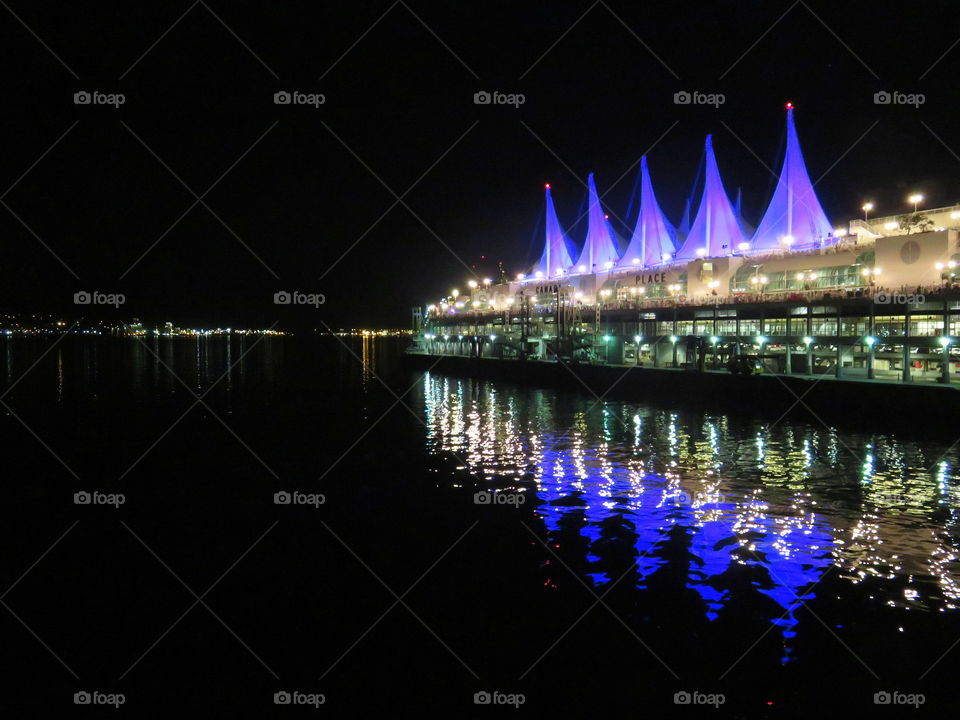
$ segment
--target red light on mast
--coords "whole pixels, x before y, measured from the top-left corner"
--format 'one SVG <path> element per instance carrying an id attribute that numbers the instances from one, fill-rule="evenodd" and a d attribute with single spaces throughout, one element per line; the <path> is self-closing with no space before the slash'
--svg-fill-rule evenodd
<path id="1" fill-rule="evenodd" d="M 546 184 L 545 185 L 545 189 L 549 190 L 550 188 L 550 184 L 548 183 Z"/>
<path id="2" fill-rule="evenodd" d="M 792 102 L 787 102 L 785 106 L 787 110 L 793 109 L 794 107 Z"/>

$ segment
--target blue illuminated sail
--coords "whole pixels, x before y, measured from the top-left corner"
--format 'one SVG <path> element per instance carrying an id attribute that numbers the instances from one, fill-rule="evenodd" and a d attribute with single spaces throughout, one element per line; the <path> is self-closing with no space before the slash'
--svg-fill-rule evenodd
<path id="1" fill-rule="evenodd" d="M 712 135 L 706 137 L 705 158 L 705 176 L 704 187 L 699 208 L 689 233 L 683 245 L 676 255 L 677 259 L 687 261 L 701 257 L 715 257 L 727 255 L 737 252 L 740 244 L 746 241 L 735 212 L 724 189 L 712 146 Z"/>
<path id="2" fill-rule="evenodd" d="M 645 155 L 641 159 L 641 201 L 639 217 L 633 234 L 622 261 L 622 265 L 635 265 L 643 267 L 651 267 L 662 263 L 664 254 L 673 254 L 676 250 L 676 231 L 661 211 L 656 199 L 647 165 L 647 159 Z"/>
<path id="3" fill-rule="evenodd" d="M 584 246 L 576 263 L 576 271 L 581 272 L 593 272 L 607 269 L 618 262 L 619 256 L 614 238 L 601 206 L 597 192 L 593 172 L 588 177 L 589 206 L 588 213 L 588 228 Z"/>
<path id="4" fill-rule="evenodd" d="M 569 244 L 560 226 L 551 194 L 550 186 L 546 185 L 545 240 L 544 250 L 539 262 L 533 270 L 534 275 L 540 277 L 555 277 L 568 271 L 573 264 L 570 252 L 568 248 Z"/>
<path id="5" fill-rule="evenodd" d="M 787 105 L 787 119 L 786 144 L 781 171 L 775 192 L 752 240 L 751 250 L 757 252 L 794 247 L 809 247 L 833 241 L 831 225 L 820 204 L 808 175 L 800 147 L 794 122 L 792 105 Z"/>

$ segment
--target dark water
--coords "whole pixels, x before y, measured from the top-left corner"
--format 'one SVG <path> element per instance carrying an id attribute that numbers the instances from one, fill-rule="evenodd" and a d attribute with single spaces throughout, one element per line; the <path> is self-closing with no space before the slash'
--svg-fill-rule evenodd
<path id="1" fill-rule="evenodd" d="M 395 341 L 249 338 L 90 340 L 0 340 L 6 521 L 3 528 L 3 667 L 9 685 L 2 702 L 21 716 L 72 706 L 75 691 L 124 693 L 123 711 L 158 716 L 187 708 L 217 716 L 268 716 L 291 709 L 273 705 L 276 691 L 324 694 L 323 713 L 349 717 L 365 709 L 393 712 L 434 708 L 463 717 L 516 710 L 473 705 L 477 691 L 524 695 L 521 713 L 583 716 L 616 708 L 637 715 L 796 716 L 819 712 L 943 714 L 959 697 L 950 680 L 960 661 L 957 450 L 947 442 L 917 442 L 915 433 L 864 434 L 817 423 L 754 421 L 746 411 L 722 415 L 404 370 Z M 121 506 L 74 504 L 77 491 L 124 496 Z M 674 704 L 678 691 L 718 702 L 722 707 Z M 306 504 L 277 505 L 273 494 L 297 491 Z M 875 705 L 876 692 L 890 692 L 896 708 Z M 922 693 L 920 710 L 901 703 Z"/>

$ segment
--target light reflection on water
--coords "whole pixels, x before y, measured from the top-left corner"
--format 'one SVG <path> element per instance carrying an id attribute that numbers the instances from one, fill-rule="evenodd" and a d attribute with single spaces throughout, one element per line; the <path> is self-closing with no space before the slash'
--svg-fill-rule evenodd
<path id="1" fill-rule="evenodd" d="M 617 540 L 631 543 L 634 583 L 640 592 L 648 591 L 650 579 L 667 565 L 684 562 L 688 587 L 699 595 L 706 618 L 713 622 L 731 602 L 730 571 L 742 565 L 765 573 L 766 583 L 752 582 L 754 591 L 774 601 L 782 613 L 768 618 L 783 636 L 786 662 L 800 621 L 797 610 L 817 596 L 817 584 L 829 569 L 854 586 L 868 582 L 871 602 L 889 606 L 889 612 L 955 610 L 958 603 L 957 525 L 959 501 L 953 452 L 941 457 L 947 447 L 899 441 L 893 437 L 850 434 L 796 422 L 750 423 L 724 416 L 685 414 L 629 403 L 596 402 L 592 397 L 497 386 L 492 383 L 427 374 L 422 382 L 429 452 L 453 454 L 484 488 L 536 493 L 535 511 L 552 539 L 577 527 L 585 552 L 577 564 L 599 589 L 619 579 L 605 569 L 611 522 L 621 527 Z M 687 536 L 686 556 L 679 557 L 664 550 L 679 530 Z"/>

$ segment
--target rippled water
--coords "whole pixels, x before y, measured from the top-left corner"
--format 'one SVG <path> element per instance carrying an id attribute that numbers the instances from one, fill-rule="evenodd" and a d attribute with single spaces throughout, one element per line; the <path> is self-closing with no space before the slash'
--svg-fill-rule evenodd
<path id="1" fill-rule="evenodd" d="M 67 668 L 108 688 L 147 650 L 147 654 L 122 682 L 132 701 L 187 695 L 212 716 L 223 713 L 223 686 L 241 713 L 252 703 L 269 714 L 278 687 L 317 688 L 344 706 L 391 710 L 398 695 L 457 717 L 468 715 L 478 690 L 526 693 L 528 711 L 543 717 L 550 706 L 584 718 L 607 702 L 675 711 L 675 692 L 724 693 L 724 712 L 748 717 L 834 710 L 842 703 L 872 713 L 877 691 L 924 692 L 927 710 L 956 703 L 950 678 L 960 665 L 957 449 L 944 442 L 790 420 L 756 421 L 745 402 L 720 415 L 661 403 L 599 401 L 587 393 L 466 379 L 403 367 L 399 343 L 306 337 L 210 339 L 67 339 L 7 340 L 0 354 L 5 503 L 16 510 L 0 528 L 0 573 L 7 577 L 9 621 L 4 666 L 21 707 L 32 707 L 38 692 L 65 699 L 81 688 Z M 135 533 L 184 581 L 201 593 L 264 532 L 266 536 L 213 591 L 210 604 L 236 637 L 198 608 L 157 642 L 192 599 L 131 533 Z M 117 510 L 77 506 L 72 499 L 80 489 L 124 493 L 127 503 Z M 321 508 L 278 507 L 273 500 L 278 489 L 325 494 Z"/>
<path id="2" fill-rule="evenodd" d="M 957 550 L 960 503 L 956 451 L 943 445 L 898 441 L 895 436 L 863 435 L 792 421 L 759 423 L 721 415 L 693 414 L 627 403 L 434 375 L 423 378 L 428 449 L 455 457 L 464 470 L 507 500 L 521 492 L 532 506 L 564 563 L 577 568 L 599 591 L 623 577 L 641 594 L 650 592 L 659 574 L 682 572 L 702 616 L 710 623 L 750 606 L 758 607 L 783 639 L 782 663 L 793 661 L 794 640 L 807 624 L 825 623 L 841 636 L 844 624 L 830 620 L 832 606 L 812 603 L 825 589 L 824 577 L 838 578 L 906 633 L 918 613 L 946 613 L 942 627 L 955 633 L 960 577 Z"/>

